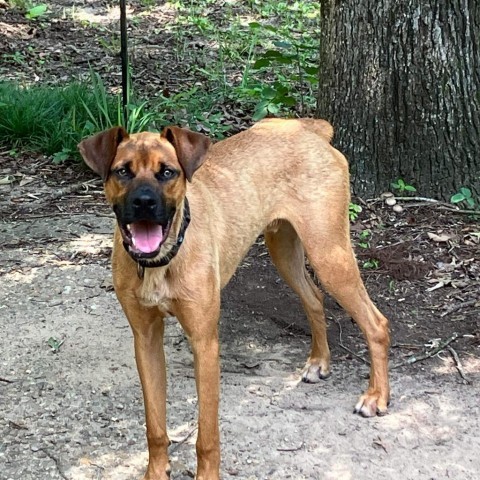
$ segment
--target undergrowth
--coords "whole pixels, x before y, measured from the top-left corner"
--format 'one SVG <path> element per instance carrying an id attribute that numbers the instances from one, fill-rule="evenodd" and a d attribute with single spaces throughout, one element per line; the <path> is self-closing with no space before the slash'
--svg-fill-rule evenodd
<path id="1" fill-rule="evenodd" d="M 177 50 L 183 61 L 192 66 L 197 82 L 205 86 L 201 93 L 206 96 L 214 97 L 217 103 L 227 102 L 249 112 L 253 120 L 258 120 L 268 115 L 278 116 L 311 115 L 316 107 L 316 91 L 318 84 L 318 44 L 319 40 L 318 21 L 320 6 L 319 1 L 277 1 L 249 0 L 239 7 L 234 3 L 226 3 L 220 14 L 215 13 L 215 0 L 199 0 L 195 1 L 177 1 L 178 14 L 177 23 L 173 29 L 176 36 Z M 189 48 L 191 38 L 202 38 L 208 46 L 207 50 Z"/>
<path id="2" fill-rule="evenodd" d="M 317 25 L 320 8 L 317 1 L 291 1 L 249 0 L 242 2 L 220 2 L 213 0 L 178 0 L 171 2 L 177 10 L 176 20 L 166 27 L 174 34 L 177 57 L 194 72 L 195 83 L 184 82 L 179 90 L 140 101 L 131 97 L 128 105 L 129 123 L 126 127 L 131 132 L 148 129 L 157 130 L 170 123 L 185 125 L 220 139 L 253 121 L 269 116 L 308 116 L 314 112 L 318 73 L 318 36 Z M 2 147 L 40 152 L 51 156 L 58 162 L 78 155 L 76 146 L 81 139 L 106 128 L 123 123 L 123 113 L 120 97 L 109 90 L 98 75 L 90 72 L 90 81 L 59 86 L 0 84 L 0 143 Z M 200 39 L 209 48 L 199 49 L 191 48 L 192 41 Z M 156 8 L 155 2 L 144 1 L 143 8 Z"/>

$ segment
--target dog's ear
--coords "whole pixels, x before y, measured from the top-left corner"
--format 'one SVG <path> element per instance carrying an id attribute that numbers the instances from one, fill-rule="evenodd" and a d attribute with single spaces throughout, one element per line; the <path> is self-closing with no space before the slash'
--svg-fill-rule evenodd
<path id="1" fill-rule="evenodd" d="M 173 126 L 169 126 L 164 129 L 161 135 L 172 144 L 175 149 L 179 163 L 184 171 L 187 180 L 191 182 L 194 173 L 203 163 L 206 157 L 206 154 L 211 143 L 209 138 L 204 135 L 186 129 Z"/>
<path id="2" fill-rule="evenodd" d="M 118 146 L 122 140 L 128 138 L 128 134 L 123 127 L 115 127 L 97 134 L 84 140 L 79 143 L 78 147 L 85 162 L 94 172 L 100 175 L 103 181 L 107 179 L 111 164 L 115 157 Z"/>

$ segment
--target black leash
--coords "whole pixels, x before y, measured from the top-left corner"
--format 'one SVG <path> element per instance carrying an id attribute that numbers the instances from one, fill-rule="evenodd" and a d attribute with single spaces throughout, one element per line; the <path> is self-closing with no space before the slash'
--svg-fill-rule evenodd
<path id="1" fill-rule="evenodd" d="M 124 127 L 127 128 L 128 120 L 129 86 L 128 81 L 129 66 L 128 61 L 127 38 L 126 2 L 125 0 L 120 0 L 120 16 L 121 50 L 122 74 L 122 100 L 124 124 Z"/>
<path id="2" fill-rule="evenodd" d="M 184 202 L 184 206 L 182 222 L 176 243 L 172 247 L 168 253 L 157 261 L 151 261 L 139 259 L 134 259 L 137 263 L 137 274 L 140 279 L 144 279 L 145 268 L 155 268 L 165 266 L 176 256 L 184 240 L 186 231 L 191 219 L 188 199 L 185 196 Z"/>

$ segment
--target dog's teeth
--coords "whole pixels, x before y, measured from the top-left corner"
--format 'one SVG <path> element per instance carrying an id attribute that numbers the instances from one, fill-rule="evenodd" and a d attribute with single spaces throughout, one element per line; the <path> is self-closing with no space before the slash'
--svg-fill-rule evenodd
<path id="1" fill-rule="evenodd" d="M 128 231 L 131 231 L 131 226 L 132 225 L 128 224 L 127 223 L 126 228 Z"/>

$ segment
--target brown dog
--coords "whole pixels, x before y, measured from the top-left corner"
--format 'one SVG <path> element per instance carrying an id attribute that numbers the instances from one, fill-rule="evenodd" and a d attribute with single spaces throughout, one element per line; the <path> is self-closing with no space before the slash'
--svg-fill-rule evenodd
<path id="1" fill-rule="evenodd" d="M 372 303 L 361 280 L 349 237 L 349 177 L 346 159 L 329 144 L 334 129 L 324 120 L 271 120 L 261 121 L 250 129 L 212 146 L 206 136 L 176 127 L 168 127 L 161 134 L 145 133 L 129 135 L 118 126 L 81 142 L 79 148 L 86 163 L 104 179 L 106 196 L 117 217 L 112 263 L 116 293 L 133 330 L 136 360 L 144 394 L 149 458 L 145 480 L 167 480 L 170 472 L 167 451 L 165 392 L 166 377 L 163 345 L 164 317 L 175 315 L 190 339 L 194 357 L 199 406 L 199 422 L 197 445 L 197 480 L 218 480 L 220 459 L 218 413 L 219 389 L 219 351 L 217 322 L 220 314 L 220 293 L 259 234 L 263 233 L 273 261 L 281 275 L 300 297 L 311 325 L 312 348 L 301 378 L 307 382 L 316 382 L 330 374 L 330 359 L 322 295 L 306 271 L 304 260 L 305 253 L 323 286 L 353 317 L 366 337 L 371 359 L 369 388 L 355 406 L 355 411 L 367 417 L 386 412 L 389 395 L 387 352 L 389 343 L 388 322 Z"/>

